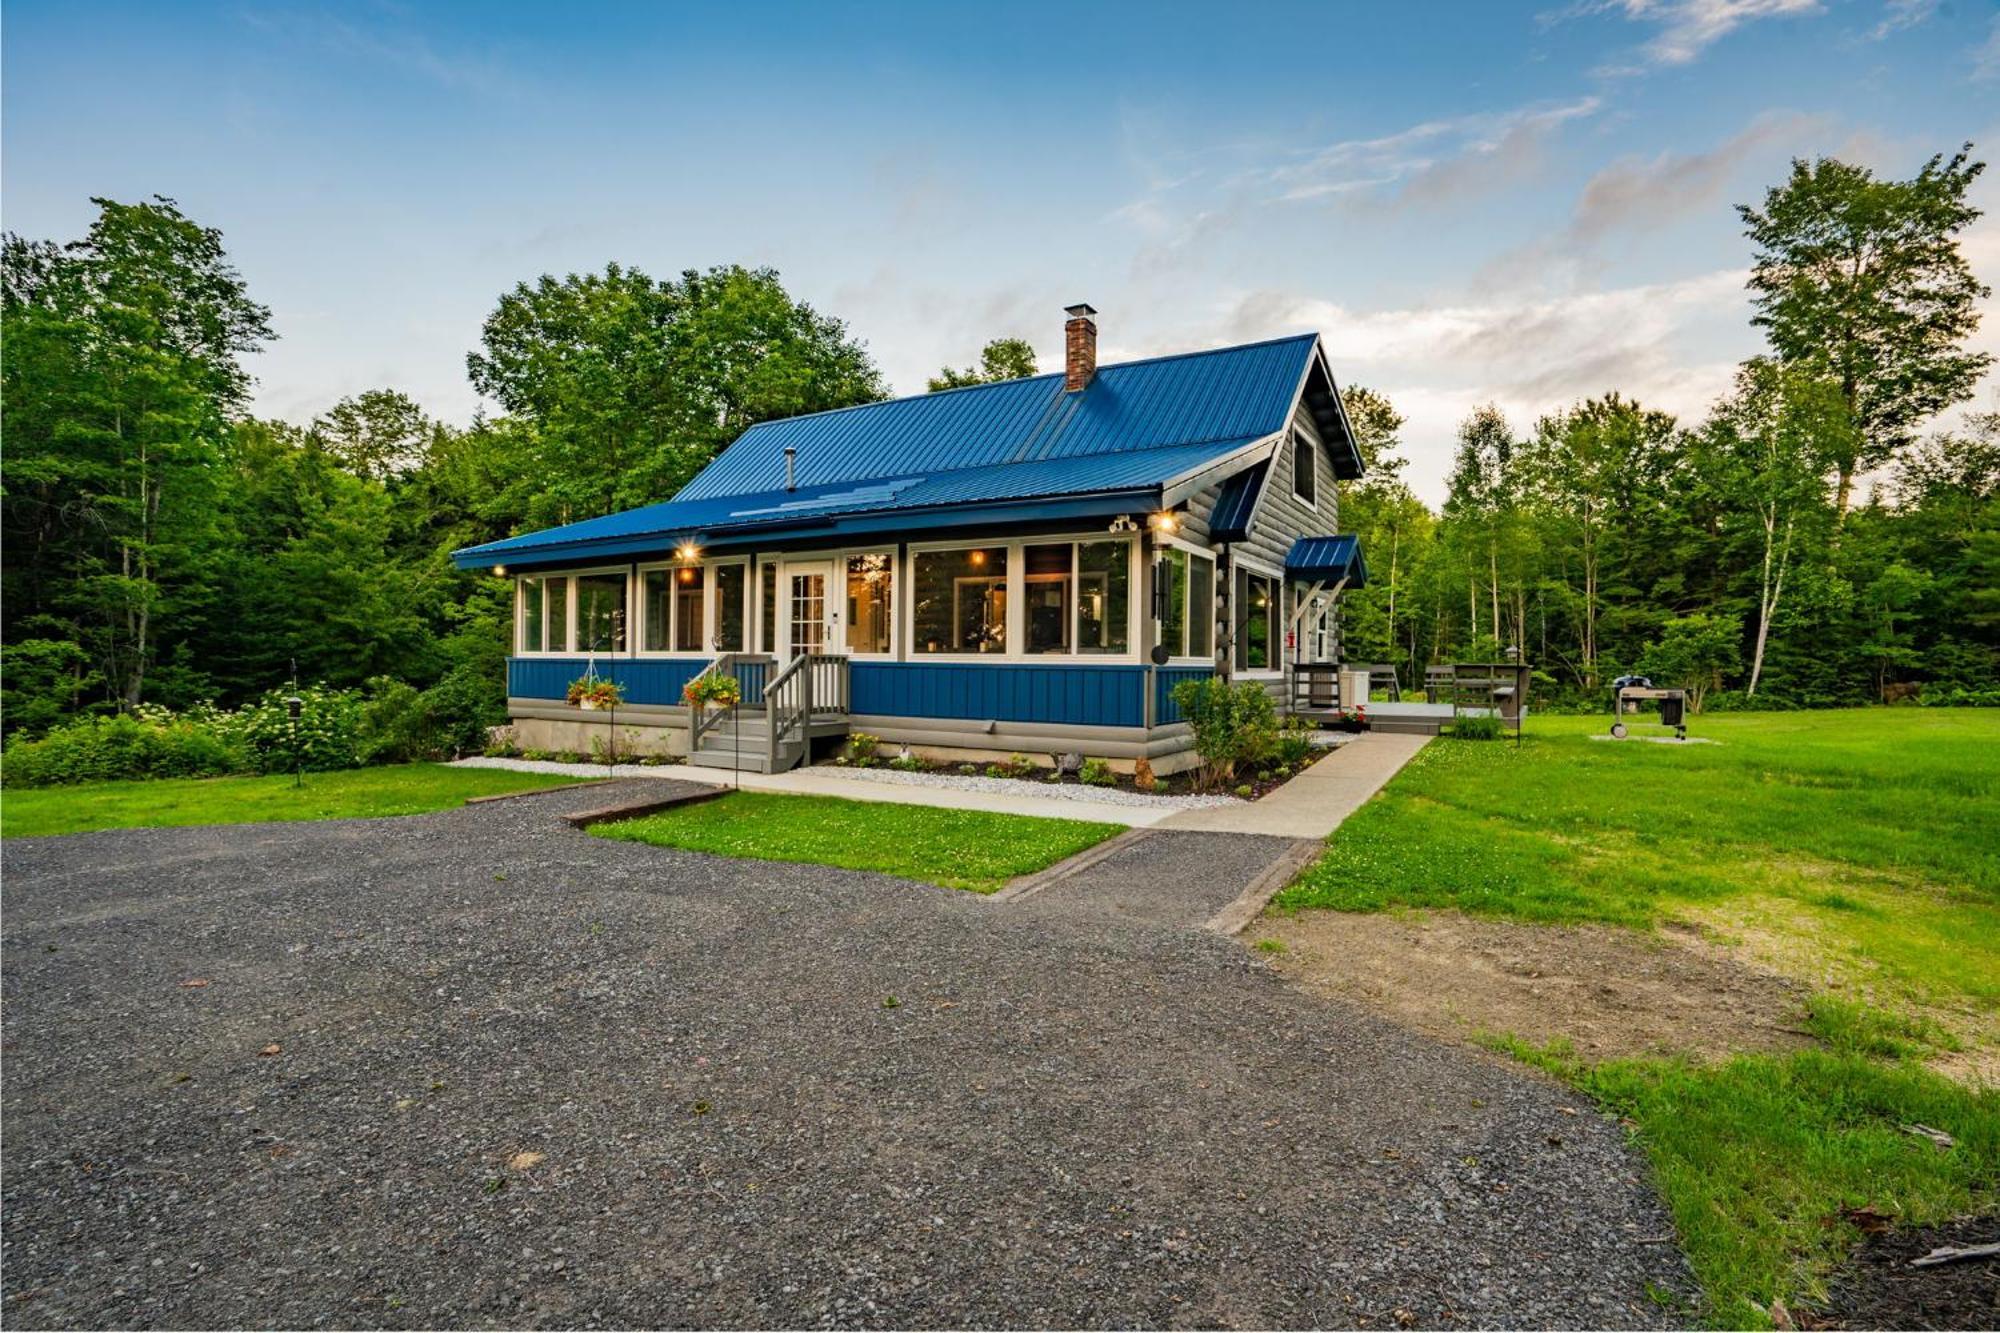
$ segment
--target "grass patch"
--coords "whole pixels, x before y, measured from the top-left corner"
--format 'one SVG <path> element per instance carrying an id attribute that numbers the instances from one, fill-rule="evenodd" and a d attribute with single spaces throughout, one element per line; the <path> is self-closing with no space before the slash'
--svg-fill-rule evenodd
<path id="1" fill-rule="evenodd" d="M 1539 922 L 1605 922 L 1645 928 L 1673 918 L 1810 942 L 1815 983 L 1832 970 L 1897 988 L 1915 1000 L 2000 1005 L 2000 859 L 1991 852 L 1990 815 L 2000 796 L 2000 710 L 1873 710 L 1703 717 L 1694 731 L 1720 744 L 1682 747 L 1595 741 L 1608 725 L 1603 718 L 1533 718 L 1522 747 L 1433 744 L 1335 835 L 1325 856 L 1276 899 L 1277 907 L 1373 911 L 1395 906 L 1438 907 Z"/>
<path id="2" fill-rule="evenodd" d="M 568 780 L 543 774 L 452 767 L 438 764 L 413 764 L 306 774 L 300 787 L 291 775 L 133 781 L 0 791 L 0 837 L 31 837 L 125 827 L 152 827 L 384 817 L 418 814 L 459 805 L 467 798 L 562 785 Z"/>
<path id="3" fill-rule="evenodd" d="M 1708 1297 L 1707 1321 L 1718 1327 L 1767 1327 L 1770 1301 L 1823 1300 L 1825 1279 L 1862 1235 L 1847 1210 L 1870 1210 L 1910 1227 L 2000 1208 L 2000 1090 L 1969 1088 L 1905 1060 L 1880 1060 L 1855 1049 L 1853 1014 L 1831 1026 L 1837 1048 L 1782 1056 L 1743 1055 L 1710 1067 L 1675 1061 L 1616 1061 L 1585 1067 L 1563 1043 L 1538 1048 L 1503 1037 L 1488 1043 L 1566 1080 L 1627 1121 L 1650 1160 L 1689 1260 Z M 1919 1124 L 1946 1132 L 1955 1142 L 1947 1150 L 1902 1127 Z M 1881 1034 L 1870 1027 L 1859 1044 L 1875 1048 Z"/>
<path id="4" fill-rule="evenodd" d="M 737 858 L 803 862 L 884 873 L 981 893 L 993 893 L 1015 877 L 1045 868 L 1123 831 L 1119 825 L 824 797 L 737 792 L 716 800 L 590 828 L 592 835 Z"/>

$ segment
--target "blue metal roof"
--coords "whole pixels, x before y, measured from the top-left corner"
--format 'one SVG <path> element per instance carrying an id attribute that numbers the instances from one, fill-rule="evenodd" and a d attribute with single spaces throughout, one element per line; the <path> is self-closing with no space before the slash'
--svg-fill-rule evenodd
<path id="1" fill-rule="evenodd" d="M 671 501 L 455 551 L 459 566 L 630 554 L 690 542 L 701 545 L 783 530 L 885 531 L 890 517 L 949 510 L 964 518 L 1070 517 L 1158 504 L 1167 485 L 1246 450 L 1245 463 L 1264 461 L 1251 447 L 1284 431 L 1302 387 L 1334 448 L 1339 475 L 1358 475 L 1358 465 L 1314 335 L 1101 367 L 1083 391 L 1066 392 L 1061 375 L 1047 375 L 823 412 L 755 425 L 731 444 Z M 794 449 L 796 488 L 785 487 L 785 448 Z M 1122 500 L 1109 508 L 1091 501 L 1114 494 Z M 1040 502 L 1047 515 L 1021 511 Z"/>
<path id="2" fill-rule="evenodd" d="M 1296 541 L 1287 555 L 1285 572 L 1288 579 L 1337 582 L 1344 579 L 1348 588 L 1364 587 L 1367 581 L 1367 571 L 1357 536 L 1344 534 L 1302 537 Z"/>
<path id="3" fill-rule="evenodd" d="M 1229 478 L 1222 486 L 1210 517 L 1210 536 L 1212 540 L 1224 542 L 1240 541 L 1246 539 L 1270 464 L 1266 461 L 1246 469 Z"/>
<path id="4" fill-rule="evenodd" d="M 1119 496 L 1107 513 L 1147 506 L 1166 484 L 1257 443 L 1251 438 L 1030 463 L 1002 464 L 856 484 L 844 483 L 664 503 L 464 549 L 454 554 L 462 568 L 497 563 L 523 557 L 581 553 L 622 554 L 632 550 L 668 548 L 684 541 L 703 547 L 733 537 L 788 530 L 856 531 L 858 519 L 944 508 L 976 507 L 983 515 L 1004 521 L 1007 507 L 1058 497 Z"/>
<path id="5" fill-rule="evenodd" d="M 767 422 L 747 429 L 675 498 L 689 500 L 776 490 L 785 485 L 784 448 L 794 447 L 797 482 L 801 487 L 1005 464 L 1082 457 L 1219 440 L 1243 440 L 1283 430 L 1315 349 L 1316 335 L 1307 334 L 1268 342 L 1101 367 L 1084 391 L 1067 393 L 1061 373 L 982 385 Z"/>

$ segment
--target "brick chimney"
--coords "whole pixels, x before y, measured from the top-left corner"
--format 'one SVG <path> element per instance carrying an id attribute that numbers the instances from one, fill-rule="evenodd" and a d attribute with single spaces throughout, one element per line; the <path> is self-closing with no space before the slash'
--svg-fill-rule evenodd
<path id="1" fill-rule="evenodd" d="M 1067 320 L 1065 330 L 1066 368 L 1065 388 L 1067 392 L 1080 391 L 1089 384 L 1095 373 L 1097 362 L 1097 330 L 1094 320 L 1096 312 L 1088 303 L 1066 307 Z"/>

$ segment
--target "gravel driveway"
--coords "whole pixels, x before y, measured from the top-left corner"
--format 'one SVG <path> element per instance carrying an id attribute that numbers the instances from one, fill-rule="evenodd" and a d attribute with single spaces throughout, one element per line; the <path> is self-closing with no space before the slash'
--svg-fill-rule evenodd
<path id="1" fill-rule="evenodd" d="M 1645 1289 L 1691 1290 L 1667 1220 L 1618 1128 L 1551 1083 L 1289 988 L 1237 943 L 1139 918 L 1000 903 L 871 874 L 715 858 L 587 837 L 552 818 L 617 796 L 602 787 L 399 820 L 122 831 L 8 843 L 4 850 L 4 1313 L 7 1326 L 937 1326 L 1660 1325 L 1675 1320 Z"/>

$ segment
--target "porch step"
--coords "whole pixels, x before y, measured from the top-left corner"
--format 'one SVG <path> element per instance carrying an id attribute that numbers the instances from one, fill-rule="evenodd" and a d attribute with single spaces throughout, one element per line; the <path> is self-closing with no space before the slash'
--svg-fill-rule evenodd
<path id="1" fill-rule="evenodd" d="M 797 764 L 797 754 L 780 755 L 777 770 L 768 766 L 765 752 L 761 746 L 756 749 L 739 751 L 706 749 L 691 754 L 686 761 L 693 766 L 751 773 L 765 773 L 776 771 L 787 771 Z"/>
<path id="2" fill-rule="evenodd" d="M 1439 735 L 1448 719 L 1429 717 L 1374 717 L 1369 720 L 1369 730 L 1387 733 L 1435 736 Z"/>

